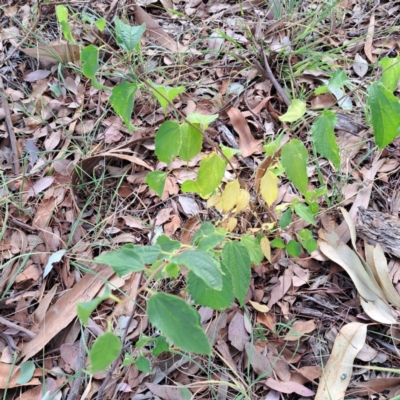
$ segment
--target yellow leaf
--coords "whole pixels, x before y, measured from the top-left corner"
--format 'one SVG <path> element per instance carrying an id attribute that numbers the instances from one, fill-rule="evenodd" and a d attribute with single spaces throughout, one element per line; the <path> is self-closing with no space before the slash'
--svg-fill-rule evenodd
<path id="1" fill-rule="evenodd" d="M 210 207 L 215 207 L 218 211 L 222 210 L 222 200 L 221 195 L 213 195 L 215 196 L 211 196 L 207 201 L 207 207 L 212 208 Z"/>
<path id="2" fill-rule="evenodd" d="M 236 210 L 235 212 L 236 214 L 248 207 L 250 199 L 250 195 L 248 191 L 244 189 L 240 189 L 237 202 L 236 205 Z"/>
<path id="3" fill-rule="evenodd" d="M 263 313 L 270 311 L 269 307 L 265 306 L 267 305 L 260 304 L 260 303 L 249 300 L 250 303 L 254 309 L 260 312 L 264 312 Z"/>
<path id="4" fill-rule="evenodd" d="M 240 185 L 237 179 L 226 184 L 224 191 L 222 194 L 222 208 L 224 212 L 228 212 L 233 209 L 238 200 L 240 189 Z"/>
<path id="5" fill-rule="evenodd" d="M 269 262 L 271 262 L 271 248 L 269 239 L 265 236 L 261 239 L 260 244 L 262 252 Z"/>
<path id="6" fill-rule="evenodd" d="M 269 207 L 270 206 L 271 206 L 277 198 L 278 196 L 278 177 L 271 172 L 272 171 L 267 171 L 264 175 L 260 182 L 260 191 L 261 195 Z"/>
<path id="7" fill-rule="evenodd" d="M 261 226 L 262 230 L 266 231 L 270 231 L 275 227 L 276 223 L 274 222 L 270 223 L 263 223 Z"/>
<path id="8" fill-rule="evenodd" d="M 229 232 L 231 232 L 236 228 L 237 224 L 237 219 L 232 217 L 230 217 L 223 221 L 221 225 Z"/>

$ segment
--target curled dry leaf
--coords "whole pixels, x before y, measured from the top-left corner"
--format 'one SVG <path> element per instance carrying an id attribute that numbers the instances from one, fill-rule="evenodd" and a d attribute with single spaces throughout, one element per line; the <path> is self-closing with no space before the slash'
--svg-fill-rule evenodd
<path id="1" fill-rule="evenodd" d="M 331 355 L 325 368 L 323 375 L 320 380 L 315 400 L 328 400 L 332 399 L 339 400 L 343 399 L 351 378 L 354 359 L 364 345 L 367 332 L 367 325 L 356 322 L 352 322 L 342 327 L 335 340 Z"/>
<path id="2" fill-rule="evenodd" d="M 242 152 L 242 156 L 245 158 L 257 152 L 261 151 L 261 146 L 262 140 L 256 140 L 251 133 L 250 128 L 246 120 L 239 109 L 232 107 L 227 111 L 227 113 L 235 130 L 239 136 L 239 147 Z"/>
<path id="3" fill-rule="evenodd" d="M 387 324 L 393 324 L 397 322 L 393 315 L 382 290 L 379 286 L 369 266 L 363 261 L 359 255 L 343 242 L 335 232 L 327 232 L 321 229 L 319 232 L 319 238 L 318 242 L 321 252 L 330 259 L 340 265 L 349 275 L 357 289 L 360 296 L 361 305 L 366 313 L 375 321 Z M 343 210 L 342 211 L 350 230 L 350 236 L 355 248 L 355 228 L 347 211 Z"/>

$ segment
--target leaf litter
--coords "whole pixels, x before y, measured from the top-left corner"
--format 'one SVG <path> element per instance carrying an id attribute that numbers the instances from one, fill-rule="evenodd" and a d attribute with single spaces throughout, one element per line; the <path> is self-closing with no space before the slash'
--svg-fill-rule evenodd
<path id="1" fill-rule="evenodd" d="M 141 43 L 145 65 L 140 66 L 157 85 L 187 88 L 174 102 L 175 111 L 220 116 L 206 129 L 207 134 L 221 143 L 242 151 L 231 162 L 252 195 L 260 193 L 267 205 L 237 223 L 231 215 L 224 223 L 236 235 L 264 233 L 268 222 L 279 217 L 275 208 L 298 197 L 293 186 L 275 178 L 276 159 L 262 157 L 264 143 L 286 129 L 280 148 L 293 137 L 302 142 L 311 159 L 307 125 L 294 127 L 287 124 L 287 103 L 274 84 L 275 77 L 294 100 L 301 92 L 312 109 L 334 109 L 338 118 L 334 128 L 341 154 L 340 169 L 321 159 L 318 169 L 308 170 L 308 185 L 315 188 L 320 178 L 329 185 L 327 198 L 348 208 L 338 213 L 321 200 L 314 236 L 319 238 L 319 251 L 290 258 L 264 235 L 261 262 L 254 263 L 244 310 L 235 305 L 222 312 L 208 312 L 201 324 L 213 344 L 213 357 L 188 357 L 166 351 L 151 359 L 151 373 L 139 370 L 135 364 L 120 366 L 106 390 L 100 388 L 107 375 L 99 373 L 74 393 L 72 376 L 90 343 L 105 329 L 111 315 L 115 334 L 134 312 L 127 339 L 132 347 L 142 335 L 156 337 L 145 316 L 146 298 L 140 298 L 138 311 L 128 302 L 120 306 L 110 299 L 100 305 L 90 320 L 87 334 L 83 334 L 76 318 L 76 303 L 89 301 L 104 292 L 108 280 L 116 297 L 133 296 L 140 284 L 139 274 L 117 279 L 112 270 L 94 266 L 93 257 L 122 243 L 146 244 L 153 230 L 188 244 L 202 221 L 215 221 L 220 218 L 200 197 L 183 194 L 179 186 L 188 179 L 196 180 L 201 157 L 167 166 L 154 157 L 154 132 L 173 115 L 172 107 L 160 107 L 141 93 L 135 101 L 131 122 L 138 129 L 130 131 L 109 108 L 110 91 L 120 80 L 109 76 L 118 62 L 117 47 L 109 33 L 75 18 L 71 36 L 86 45 L 102 39 L 109 51 L 99 82 L 106 90 L 95 89 L 77 70 L 81 67 L 80 46 L 60 39 L 54 5 L 39 6 L 42 14 L 37 23 L 44 36 L 35 31 L 37 4 L 29 1 L 22 8 L 9 1 L 0 15 L 0 71 L 3 83 L 0 116 L 1 187 L 0 192 L 1 244 L 0 390 L 28 399 L 52 393 L 60 398 L 95 398 L 101 391 L 103 398 L 216 398 L 236 398 L 240 393 L 245 398 L 337 398 L 377 394 L 390 397 L 398 396 L 400 384 L 395 374 L 362 369 L 369 364 L 398 368 L 395 328 L 399 314 L 399 273 L 395 258 L 388 262 L 389 247 L 370 234 L 380 221 L 399 220 L 397 140 L 381 152 L 371 150 L 371 131 L 360 110 L 366 103 L 360 88 L 381 73 L 375 64 L 383 54 L 398 55 L 398 39 L 390 29 L 395 23 L 396 3 L 371 5 L 347 0 L 334 12 L 346 12 L 346 18 L 335 20 L 332 13 L 315 23 L 313 18 L 323 4 L 306 2 L 293 8 L 286 2 L 276 2 L 270 7 L 262 1 L 210 2 L 178 1 L 141 2 L 129 8 L 132 24 L 148 26 Z M 71 9 L 83 15 L 106 15 L 108 22 L 126 15 L 116 0 L 111 5 L 102 1 L 89 5 L 71 3 Z M 350 84 L 320 95 L 314 92 L 323 83 L 329 87 L 329 68 L 345 70 Z M 259 71 L 256 47 L 252 49 L 248 31 L 272 50 L 267 58 L 273 77 Z M 160 199 L 145 183 L 147 171 L 171 172 Z M 360 207 L 372 208 L 376 213 L 369 229 L 358 227 Z M 236 182 L 231 199 L 227 193 L 222 199 L 222 210 L 227 214 L 239 204 Z M 182 281 L 169 281 L 161 289 L 186 296 Z M 279 235 L 287 242 L 296 238 L 298 219 Z M 299 30 L 301 17 L 316 24 L 308 34 Z M 36 367 L 25 380 L 20 379 L 26 363 L 32 359 Z M 230 166 L 222 181 L 229 187 L 235 173 Z M 302 40 L 317 43 L 309 54 Z M 210 155 L 213 149 L 205 143 L 202 155 Z M 256 174 L 256 188 L 252 187 L 252 173 Z M 262 176 L 272 177 L 263 183 Z M 317 63 L 310 62 L 318 54 Z"/>

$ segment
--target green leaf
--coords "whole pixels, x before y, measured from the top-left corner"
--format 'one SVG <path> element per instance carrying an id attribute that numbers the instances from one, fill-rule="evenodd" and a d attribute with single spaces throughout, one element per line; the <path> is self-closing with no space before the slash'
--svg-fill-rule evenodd
<path id="1" fill-rule="evenodd" d="M 152 351 L 152 354 L 156 357 L 157 357 L 164 352 L 169 351 L 169 345 L 164 336 L 158 336 L 156 340 L 156 344 Z"/>
<path id="2" fill-rule="evenodd" d="M 144 334 L 142 334 L 137 342 L 136 341 L 135 348 L 143 348 L 143 347 L 155 342 L 156 339 L 148 336 Z"/>
<path id="3" fill-rule="evenodd" d="M 212 249 L 217 246 L 223 241 L 226 236 L 226 230 L 222 228 L 215 228 L 211 222 L 207 222 L 202 224 L 202 225 L 195 233 L 192 239 L 192 244 L 197 245 L 200 250 L 205 251 Z"/>
<path id="4" fill-rule="evenodd" d="M 187 123 L 180 124 L 181 144 L 180 149 L 178 154 L 180 158 L 184 161 L 188 161 L 197 155 L 201 150 L 202 145 L 203 137 L 202 133 L 197 130 L 193 127 Z"/>
<path id="5" fill-rule="evenodd" d="M 113 88 L 111 96 L 109 100 L 116 114 L 120 116 L 129 130 L 134 130 L 135 128 L 131 121 L 131 117 L 134 105 L 135 94 L 137 90 L 137 86 L 135 83 L 123 82 Z"/>
<path id="6" fill-rule="evenodd" d="M 99 297 L 87 302 L 78 302 L 77 307 L 77 314 L 79 318 L 84 325 L 88 325 L 88 320 L 90 316 L 92 313 L 104 299 L 101 297 Z"/>
<path id="7" fill-rule="evenodd" d="M 157 242 L 156 242 L 161 248 L 162 252 L 171 254 L 180 249 L 181 248 L 181 244 L 179 241 L 170 239 L 167 235 L 162 235 L 157 238 Z"/>
<path id="8" fill-rule="evenodd" d="M 176 296 L 160 292 L 151 296 L 147 303 L 147 313 L 151 324 L 161 331 L 163 335 L 167 337 L 176 346 L 180 347 L 182 350 L 199 354 L 211 355 L 211 348 L 207 336 L 203 330 L 200 321 L 200 316 L 197 311 L 183 300 Z"/>
<path id="9" fill-rule="evenodd" d="M 234 156 L 239 153 L 241 153 L 241 150 L 239 149 L 235 149 L 225 146 L 222 144 L 220 144 L 220 147 L 225 157 L 229 160 Z"/>
<path id="10" fill-rule="evenodd" d="M 155 139 L 155 153 L 159 160 L 169 165 L 173 160 L 179 153 L 182 142 L 181 140 L 182 138 L 180 126 L 177 122 L 173 121 L 165 121 L 159 128 L 156 134 Z"/>
<path id="11" fill-rule="evenodd" d="M 198 228 L 193 236 L 191 243 L 193 245 L 197 245 L 200 239 L 206 236 L 210 236 L 217 230 L 211 222 L 205 222 Z"/>
<path id="12" fill-rule="evenodd" d="M 179 94 L 183 93 L 185 89 L 183 86 L 177 87 L 171 87 L 160 85 L 158 85 L 150 81 L 148 81 L 152 88 L 152 92 L 159 102 L 164 111 L 165 116 L 166 115 L 166 111 L 170 101 L 171 103 Z"/>
<path id="13" fill-rule="evenodd" d="M 163 193 L 168 173 L 160 171 L 154 171 L 148 173 L 145 180 L 145 183 L 148 184 L 149 188 L 155 191 L 160 198 L 161 198 Z"/>
<path id="14" fill-rule="evenodd" d="M 151 366 L 150 362 L 147 358 L 142 355 L 138 357 L 138 358 L 134 363 L 139 371 L 144 372 L 150 373 L 151 371 Z"/>
<path id="15" fill-rule="evenodd" d="M 117 274 L 119 276 L 134 272 L 141 272 L 144 268 L 144 263 L 142 259 L 136 252 L 133 248 L 124 246 L 118 250 L 107 253 L 99 256 L 94 259 L 95 261 L 100 263 L 104 263 L 110 266 Z"/>
<path id="16" fill-rule="evenodd" d="M 297 235 L 300 243 L 309 253 L 311 253 L 317 249 L 318 245 L 316 241 L 313 237 L 311 231 L 307 229 L 303 229 L 299 231 L 298 231 Z"/>
<path id="17" fill-rule="evenodd" d="M 296 214 L 305 221 L 315 226 L 316 224 L 313 213 L 311 212 L 310 208 L 305 205 L 306 204 L 299 203 L 297 204 L 296 204 L 294 209 Z"/>
<path id="18" fill-rule="evenodd" d="M 236 242 L 227 242 L 223 248 L 222 253 L 222 263 L 228 267 L 232 277 L 235 297 L 237 298 L 241 306 L 243 306 L 245 301 L 246 295 L 249 289 L 251 272 L 251 262 L 249 254 L 246 247 L 242 243 Z"/>
<path id="19" fill-rule="evenodd" d="M 274 238 L 270 243 L 272 247 L 284 249 L 282 248 L 285 248 L 285 244 L 283 239 L 279 238 Z"/>
<path id="20" fill-rule="evenodd" d="M 104 29 L 106 25 L 106 19 L 102 18 L 101 18 L 96 21 L 95 22 L 96 27 L 102 32 Z"/>
<path id="21" fill-rule="evenodd" d="M 382 149 L 396 138 L 399 133 L 400 123 L 400 107 L 399 98 L 398 98 L 380 82 L 372 83 L 368 88 L 368 104 L 370 109 L 373 128 L 374 132 L 375 140 L 380 149 Z"/>
<path id="22" fill-rule="evenodd" d="M 339 70 L 334 71 L 328 82 L 328 87 L 332 92 L 332 89 L 343 88 L 346 83 L 348 82 L 348 77 L 344 70 L 339 69 Z"/>
<path id="23" fill-rule="evenodd" d="M 187 192 L 194 193 L 200 193 L 200 188 L 197 182 L 190 180 L 183 182 L 182 186 L 181 184 L 181 189 L 183 193 L 189 193 Z"/>
<path id="24" fill-rule="evenodd" d="M 82 50 L 80 54 L 80 58 L 82 63 L 82 69 L 83 73 L 87 78 L 91 79 L 91 83 L 94 88 L 100 90 L 106 87 L 102 85 L 97 80 L 95 75 L 99 67 L 99 61 L 98 57 L 99 53 L 99 49 L 93 45 L 89 45 Z"/>
<path id="25" fill-rule="evenodd" d="M 297 187 L 300 192 L 304 194 L 307 192 L 308 178 L 307 173 L 308 153 L 306 149 L 301 141 L 297 139 L 293 139 L 282 147 L 281 161 L 284 168 L 287 176 L 293 183 Z"/>
<path id="26" fill-rule="evenodd" d="M 221 265 L 223 274 L 222 277 L 223 283 L 222 290 L 215 290 L 210 287 L 201 279 L 191 271 L 188 273 L 187 283 L 189 294 L 195 303 L 206 307 L 210 307 L 216 310 L 224 310 L 232 305 L 234 298 L 232 279 L 231 275 L 228 269 L 223 264 Z"/>
<path id="27" fill-rule="evenodd" d="M 290 240 L 288 244 L 286 246 L 286 250 L 290 256 L 298 258 L 301 253 L 301 247 L 300 243 L 299 243 L 294 240 Z"/>
<path id="28" fill-rule="evenodd" d="M 200 190 L 200 194 L 203 198 L 209 195 L 218 187 L 221 182 L 224 175 L 227 162 L 214 152 L 203 156 L 200 162 L 200 167 L 198 171 L 197 183 L 198 183 Z"/>
<path id="29" fill-rule="evenodd" d="M 169 277 L 176 279 L 179 275 L 180 271 L 179 265 L 169 262 L 165 267 L 165 271 Z"/>
<path id="30" fill-rule="evenodd" d="M 247 235 L 248 234 L 241 236 L 241 242 L 247 249 L 252 263 L 257 266 L 261 263 L 264 258 L 264 255 L 262 251 L 261 252 L 260 242 L 258 239 L 253 236 Z"/>
<path id="31" fill-rule="evenodd" d="M 56 14 L 58 22 L 60 23 L 64 21 L 66 22 L 68 19 L 68 8 L 63 5 L 57 5 L 56 8 Z"/>
<path id="32" fill-rule="evenodd" d="M 187 116 L 187 120 L 193 124 L 198 124 L 203 128 L 201 129 L 206 130 L 210 124 L 218 118 L 218 114 L 210 115 L 203 115 L 196 112 L 193 112 Z"/>
<path id="33" fill-rule="evenodd" d="M 134 252 L 139 255 L 144 264 L 153 264 L 158 258 L 161 252 L 161 248 L 158 244 L 152 245 L 144 245 L 146 246 L 128 244 L 123 246 L 123 248 L 129 248 L 133 249 Z"/>
<path id="34" fill-rule="evenodd" d="M 89 352 L 89 356 L 91 371 L 92 374 L 96 372 L 105 370 L 119 355 L 122 347 L 122 344 L 119 338 L 114 333 L 110 332 L 106 332 L 97 338 Z"/>
<path id="35" fill-rule="evenodd" d="M 58 22 L 59 22 L 63 32 L 64 37 L 65 37 L 68 42 L 75 43 L 75 42 L 70 29 L 70 25 L 68 22 L 68 8 L 62 5 L 58 5 L 57 7 L 56 5 L 56 14 Z"/>
<path id="36" fill-rule="evenodd" d="M 286 113 L 279 117 L 279 120 L 283 122 L 294 122 L 304 116 L 304 115 L 306 111 L 306 103 L 303 101 L 298 99 L 294 99 L 296 100 L 293 100 Z"/>
<path id="37" fill-rule="evenodd" d="M 396 90 L 400 76 L 400 55 L 394 58 L 385 57 L 378 62 L 382 66 L 383 72 L 380 81 L 389 91 L 393 92 Z"/>
<path id="38" fill-rule="evenodd" d="M 282 215 L 279 221 L 279 226 L 281 229 L 285 229 L 292 221 L 292 212 L 290 208 L 288 208 Z"/>
<path id="39" fill-rule="evenodd" d="M 336 138 L 334 132 L 334 128 L 337 121 L 337 116 L 333 112 L 328 110 L 324 110 L 321 115 L 321 116 L 316 119 L 312 125 L 312 136 L 316 150 L 321 156 L 326 158 L 330 160 L 334 165 L 337 169 L 340 165 L 339 147 L 336 142 Z"/>
<path id="40" fill-rule="evenodd" d="M 144 24 L 137 26 L 131 26 L 122 22 L 117 16 L 115 19 L 115 28 L 116 40 L 119 46 L 125 50 L 129 52 L 134 50 L 136 46 L 139 42 L 143 34 L 146 29 L 146 25 Z"/>
<path id="41" fill-rule="evenodd" d="M 131 365 L 135 363 L 136 359 L 132 357 L 129 353 L 125 353 L 124 358 L 122 365 L 123 367 Z"/>
<path id="42" fill-rule="evenodd" d="M 223 285 L 222 276 L 219 263 L 209 255 L 203 251 L 197 250 L 187 250 L 179 255 L 172 258 L 171 262 L 185 266 L 201 279 L 210 287 L 216 290 L 221 290 Z"/>
<path id="43" fill-rule="evenodd" d="M 33 376 L 35 369 L 35 365 L 33 361 L 25 361 L 27 362 L 22 362 L 20 366 L 20 375 L 16 382 L 16 384 L 21 385 L 25 384 L 31 380 Z"/>

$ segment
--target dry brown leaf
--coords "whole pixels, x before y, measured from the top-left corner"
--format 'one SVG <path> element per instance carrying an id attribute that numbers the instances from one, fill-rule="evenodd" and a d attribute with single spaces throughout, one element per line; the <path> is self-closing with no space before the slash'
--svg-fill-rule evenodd
<path id="1" fill-rule="evenodd" d="M 372 54 L 373 48 L 373 41 L 375 26 L 375 15 L 374 10 L 371 14 L 367 34 L 365 41 L 364 48 L 365 53 L 372 64 L 376 62 L 376 56 Z"/>
<path id="2" fill-rule="evenodd" d="M 241 154 L 244 158 L 248 157 L 253 154 L 261 151 L 262 149 L 261 142 L 262 144 L 263 140 L 256 140 L 251 133 L 250 128 L 246 120 L 240 110 L 236 108 L 231 107 L 227 112 L 233 127 L 239 136 L 239 147 L 242 152 Z"/>
<path id="3" fill-rule="evenodd" d="M 238 312 L 236 312 L 229 325 L 228 332 L 228 337 L 231 343 L 231 345 L 240 351 L 243 351 L 247 342 L 249 342 L 250 338 L 245 328 L 245 323 L 243 315 Z"/>
<path id="4" fill-rule="evenodd" d="M 80 65 L 80 50 L 78 45 L 70 44 L 59 44 L 57 45 L 50 45 L 45 47 L 41 47 L 29 48 L 21 49 L 24 53 L 32 57 L 39 59 L 45 65 L 53 64 L 58 62 L 65 63 L 71 62 L 76 65 Z"/>
<path id="5" fill-rule="evenodd" d="M 277 391 L 278 392 L 288 394 L 295 393 L 301 396 L 303 396 L 310 397 L 315 395 L 315 392 L 302 385 L 295 382 L 282 382 L 275 380 L 271 378 L 268 378 L 265 382 L 266 385 L 272 389 Z M 337 400 L 339 399 L 334 399 Z"/>
<path id="6" fill-rule="evenodd" d="M 261 354 L 253 344 L 248 341 L 245 345 L 246 354 L 254 371 L 259 375 L 263 375 L 265 377 L 271 375 L 273 369 L 269 360 L 265 356 Z"/>
<path id="7" fill-rule="evenodd" d="M 356 322 L 352 322 L 342 327 L 335 340 L 331 355 L 325 368 L 324 373 L 320 380 L 315 400 L 332 400 L 330 399 L 340 400 L 344 399 L 345 393 L 350 381 L 355 357 L 362 348 L 365 342 L 367 331 L 367 325 Z"/>
<path id="8" fill-rule="evenodd" d="M 316 329 L 316 325 L 314 320 L 311 319 L 306 321 L 298 320 L 294 322 L 288 334 L 286 335 L 285 340 L 293 341 L 298 340 L 304 335 L 312 332 Z"/>
<path id="9" fill-rule="evenodd" d="M 146 32 L 152 36 L 156 41 L 159 44 L 164 47 L 173 52 L 177 51 L 182 52 L 186 51 L 187 47 L 181 45 L 171 38 L 158 23 L 153 20 L 153 18 L 138 5 L 134 5 L 134 9 L 136 21 L 137 25 L 146 24 Z"/>
<path id="10" fill-rule="evenodd" d="M 93 274 L 86 274 L 71 290 L 67 292 L 50 308 L 40 326 L 40 330 L 35 338 L 29 342 L 25 343 L 21 355 L 24 361 L 28 360 L 45 347 L 45 346 L 52 338 L 69 324 L 77 315 L 77 302 L 86 302 L 92 300 L 102 287 L 106 281 L 115 273 L 112 269 L 108 267 L 98 266 L 93 272 Z"/>

